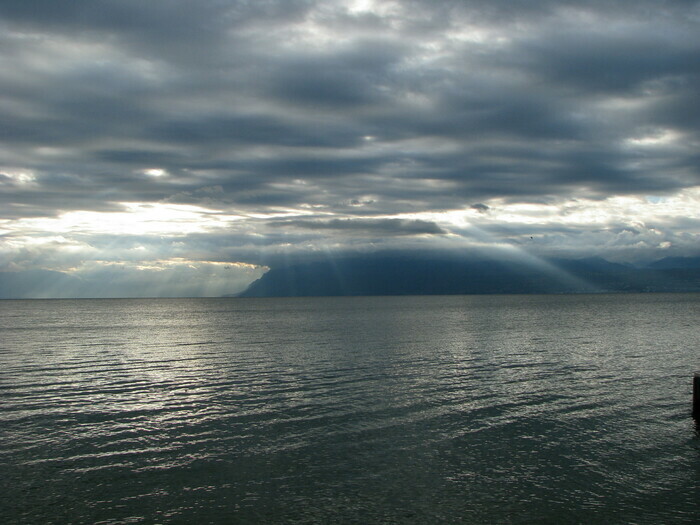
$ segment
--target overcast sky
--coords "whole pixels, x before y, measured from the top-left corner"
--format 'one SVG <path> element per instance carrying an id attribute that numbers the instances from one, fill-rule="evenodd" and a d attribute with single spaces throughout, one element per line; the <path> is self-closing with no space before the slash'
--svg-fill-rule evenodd
<path id="1" fill-rule="evenodd" d="M 696 1 L 436 0 L 376 1 L 228 0 L 71 0 L 1 0 L 0 19 L 0 271 L 55 270 L 86 281 L 99 279 L 110 292 L 215 295 L 239 291 L 277 261 L 304 255 L 323 257 L 388 249 L 524 254 L 529 257 L 580 257 L 596 255 L 631 263 L 700 253 L 700 7 Z"/>

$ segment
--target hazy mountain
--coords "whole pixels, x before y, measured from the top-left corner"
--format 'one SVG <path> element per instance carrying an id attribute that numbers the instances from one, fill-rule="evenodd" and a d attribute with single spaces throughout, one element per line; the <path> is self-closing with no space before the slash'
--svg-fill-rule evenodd
<path id="1" fill-rule="evenodd" d="M 700 257 L 667 257 L 650 264 L 647 267 L 651 269 L 700 269 Z"/>
<path id="2" fill-rule="evenodd" d="M 666 291 L 700 291 L 700 270 L 672 270 L 638 269 L 597 258 L 524 262 L 485 260 L 459 260 L 452 258 L 413 258 L 406 256 L 385 256 L 365 259 L 350 258 L 274 267 L 240 295 L 244 297 L 289 296 L 460 294 L 529 293 L 572 293 Z"/>

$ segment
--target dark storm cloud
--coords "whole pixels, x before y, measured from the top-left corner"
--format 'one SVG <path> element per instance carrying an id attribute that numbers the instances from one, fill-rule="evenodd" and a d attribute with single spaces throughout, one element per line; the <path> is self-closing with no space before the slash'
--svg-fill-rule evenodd
<path id="1" fill-rule="evenodd" d="M 283 24 L 302 15 L 311 3 L 305 0 L 265 1 L 255 2 L 241 1 L 237 2 L 202 1 L 194 3 L 187 0 L 173 0 L 166 2 L 141 2 L 137 0 L 77 0 L 62 4 L 47 0 L 6 0 L 0 6 L 0 14 L 6 20 L 22 28 L 45 30 L 61 34 L 75 32 L 123 38 L 140 50 L 151 49 L 161 54 L 181 58 L 190 58 L 185 48 L 202 49 L 212 45 L 230 28 L 240 28 L 255 22 L 267 27 Z"/>
<path id="2" fill-rule="evenodd" d="M 375 39 L 361 39 L 349 45 L 344 45 L 333 51 L 311 52 L 286 56 L 277 63 L 272 63 L 265 83 L 271 95 L 286 104 L 296 104 L 309 108 L 327 108 L 336 112 L 390 102 L 394 93 L 389 89 L 394 88 L 392 68 L 399 64 L 410 50 L 410 45 L 401 45 L 389 39 Z"/>
<path id="3" fill-rule="evenodd" d="M 652 83 L 687 82 L 697 74 L 698 43 L 679 18 L 690 3 L 666 3 L 659 23 L 641 8 L 628 27 L 606 29 L 590 23 L 576 29 L 556 23 L 561 3 L 463 2 L 411 3 L 412 16 L 403 20 L 405 29 L 386 33 L 382 39 L 359 36 L 342 45 L 286 47 L 270 32 L 265 39 L 256 30 L 275 29 L 282 35 L 315 8 L 312 4 L 263 2 L 258 6 L 235 3 L 172 3 L 167 6 L 126 2 L 75 2 L 63 11 L 50 4 L 6 2 L 0 9 L 0 14 L 29 31 L 39 31 L 46 38 L 69 38 L 73 30 L 85 42 L 105 43 L 116 53 L 107 61 L 78 61 L 68 68 L 33 70 L 36 84 L 23 80 L 25 90 L 10 97 L 38 102 L 38 111 L 8 114 L 4 143 L 64 147 L 84 156 L 90 170 L 111 174 L 103 183 L 120 192 L 125 168 L 151 165 L 209 170 L 212 164 L 252 174 L 262 183 L 280 176 L 309 177 L 348 173 L 346 154 L 319 160 L 313 148 L 357 149 L 366 135 L 386 142 L 434 137 L 463 143 L 470 155 L 467 166 L 431 170 L 432 165 L 446 165 L 455 159 L 432 151 L 417 153 L 415 174 L 459 181 L 465 192 L 478 197 L 563 191 L 581 184 L 600 192 L 630 187 L 630 181 L 644 183 L 645 174 L 624 169 L 630 155 L 597 142 L 601 138 L 621 140 L 625 130 L 607 122 L 589 100 L 604 91 L 630 97 Z M 452 45 L 447 56 L 422 66 L 412 64 L 422 49 L 408 38 L 413 34 L 434 38 L 442 30 L 453 30 L 473 20 L 503 24 L 537 22 L 537 30 L 513 34 L 507 44 Z M 658 126 L 691 126 L 684 99 L 675 100 L 676 87 L 668 99 L 654 102 L 659 108 L 624 117 L 651 127 L 658 112 Z M 507 167 L 510 144 L 520 142 L 532 149 L 546 151 L 552 161 L 544 178 L 539 164 L 516 156 Z M 370 173 L 406 154 L 389 147 L 357 162 Z M 358 22 L 346 13 L 321 19 L 327 26 L 341 32 Z M 594 2 L 567 4 L 601 17 L 619 8 Z M 241 150 L 251 146 L 267 147 L 264 160 L 240 158 Z M 405 103 L 402 97 L 420 96 L 431 102 L 423 108 Z M 150 143 L 151 149 L 118 148 L 116 142 Z M 145 59 L 153 71 L 145 76 L 138 64 Z M 375 18 L 376 27 L 389 28 L 388 21 Z M 111 146 L 103 150 L 95 143 L 97 138 Z M 298 152 L 277 152 L 273 148 L 292 148 Z M 676 20 L 681 28 L 669 32 Z"/>
<path id="4" fill-rule="evenodd" d="M 664 30 L 656 32 L 652 29 L 652 33 L 638 34 L 629 30 L 629 34 L 613 34 L 580 32 L 554 33 L 545 40 L 539 39 L 531 44 L 525 41 L 520 49 L 529 70 L 551 83 L 574 89 L 580 93 L 589 96 L 605 93 L 631 94 L 641 90 L 664 90 L 672 87 L 673 76 L 700 75 L 700 46 L 687 34 L 669 34 Z"/>
<path id="5" fill-rule="evenodd" d="M 400 235 L 443 234 L 447 233 L 444 229 L 432 222 L 420 220 L 386 219 L 335 219 L 327 221 L 293 220 L 272 223 L 273 226 L 282 227 L 290 227 L 315 230 L 355 231 L 375 235 Z"/>
<path id="6" fill-rule="evenodd" d="M 490 207 L 489 206 L 482 203 L 475 203 L 470 206 L 470 208 L 476 210 L 481 213 L 485 213 L 489 211 Z"/>
<path id="7" fill-rule="evenodd" d="M 215 115 L 204 115 L 184 120 L 163 121 L 146 132 L 146 137 L 188 147 L 200 144 L 208 146 L 242 146 L 256 144 L 272 146 L 307 147 L 351 147 L 357 145 L 359 141 L 358 134 L 346 126 L 303 118 L 288 119 L 262 114 L 232 114 L 227 116 Z"/>

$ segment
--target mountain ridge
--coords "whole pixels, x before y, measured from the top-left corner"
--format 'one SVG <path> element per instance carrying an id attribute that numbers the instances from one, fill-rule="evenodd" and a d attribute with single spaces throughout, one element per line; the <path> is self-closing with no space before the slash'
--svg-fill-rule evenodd
<path id="1" fill-rule="evenodd" d="M 700 268 L 638 268 L 597 258 L 573 259 L 549 259 L 532 262 L 484 259 L 463 260 L 449 257 L 423 258 L 412 258 L 404 256 L 380 256 L 365 259 L 355 257 L 309 262 L 274 267 L 237 296 L 248 297 L 391 295 L 493 294 L 550 293 L 654 292 L 700 291 Z"/>

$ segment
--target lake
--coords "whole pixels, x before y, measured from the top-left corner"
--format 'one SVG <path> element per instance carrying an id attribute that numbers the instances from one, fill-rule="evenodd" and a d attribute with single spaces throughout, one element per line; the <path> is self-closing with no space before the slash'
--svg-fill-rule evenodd
<path id="1" fill-rule="evenodd" d="M 700 294 L 615 294 L 609 295 L 364 297 L 259 299 L 110 299 L 0 301 L 0 523 L 696 523 L 700 514 L 700 433 L 690 414 L 693 371 L 700 370 Z"/>

